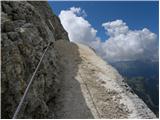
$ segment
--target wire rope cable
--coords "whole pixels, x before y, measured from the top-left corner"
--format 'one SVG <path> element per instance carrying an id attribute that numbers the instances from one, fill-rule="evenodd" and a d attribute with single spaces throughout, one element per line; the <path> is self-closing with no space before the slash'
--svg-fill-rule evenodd
<path id="1" fill-rule="evenodd" d="M 49 47 L 52 43 L 48 43 L 47 47 L 44 52 L 34 72 L 35 73 L 33 73 L 31 78 L 27 86 L 27 88 L 26 88 L 24 93 L 17 108 L 14 114 L 12 119 L 16 119 L 17 116 L 21 108 L 25 98 L 28 92 L 31 85 L 38 70 L 40 65 L 41 65 L 41 63 Z"/>
<path id="2" fill-rule="evenodd" d="M 80 76 L 82 80 L 85 85 L 91 100 L 94 107 L 96 111 L 99 118 L 100 120 L 101 118 L 100 112 L 99 112 L 97 107 L 93 99 L 92 95 L 88 86 L 84 79 L 82 77 L 80 73 Z"/>

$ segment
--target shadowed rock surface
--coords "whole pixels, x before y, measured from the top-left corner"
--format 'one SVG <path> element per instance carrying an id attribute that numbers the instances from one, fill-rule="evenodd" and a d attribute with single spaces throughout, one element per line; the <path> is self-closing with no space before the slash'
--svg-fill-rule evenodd
<path id="1" fill-rule="evenodd" d="M 69 40 L 67 34 L 63 28 L 58 17 L 53 14 L 47 2 L 24 2 L 3 1 L 1 5 L 2 5 L 1 22 L 1 31 L 2 39 L 1 43 L 2 61 L 2 76 L 1 80 L 2 84 L 1 90 L 2 102 L 2 118 L 12 118 L 12 117 L 28 83 L 43 53 L 45 48 L 49 42 L 53 42 L 59 39 Z M 43 61 L 32 85 L 26 100 L 17 118 L 53 118 L 54 114 L 50 110 L 48 106 L 49 101 L 54 98 L 59 88 L 60 81 L 58 77 L 59 67 L 56 63 L 56 59 L 54 47 L 54 43 L 49 49 Z"/>

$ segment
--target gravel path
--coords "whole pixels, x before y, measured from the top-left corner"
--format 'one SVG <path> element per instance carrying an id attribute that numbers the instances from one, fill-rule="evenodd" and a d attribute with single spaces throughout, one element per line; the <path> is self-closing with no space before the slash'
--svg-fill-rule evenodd
<path id="1" fill-rule="evenodd" d="M 71 43 L 66 41 L 61 40 L 56 42 L 55 47 L 56 47 L 59 61 L 58 61 L 61 68 L 61 89 L 58 94 L 54 108 L 56 118 L 85 118 L 156 118 L 152 111 L 148 108 L 144 102 L 135 95 L 128 86 L 128 85 L 123 82 L 123 79 L 115 69 L 105 62 L 99 57 L 95 53 L 92 49 L 84 45 Z"/>

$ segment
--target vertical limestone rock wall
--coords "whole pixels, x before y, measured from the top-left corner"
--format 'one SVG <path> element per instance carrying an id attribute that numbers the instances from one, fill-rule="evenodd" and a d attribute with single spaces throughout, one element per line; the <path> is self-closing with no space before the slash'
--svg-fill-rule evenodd
<path id="1" fill-rule="evenodd" d="M 2 1 L 1 4 L 1 54 L 2 58 L 1 77 L 1 118 L 12 118 L 12 117 L 28 83 L 43 53 L 45 48 L 49 42 L 53 42 L 60 39 L 68 40 L 67 34 L 63 28 L 58 17 L 54 15 L 49 7 L 47 2 L 29 2 L 25 1 L 21 2 L 11 1 Z M 54 113 L 52 113 L 48 106 L 50 101 L 54 102 L 54 98 L 59 88 L 60 81 L 58 75 L 59 69 L 56 62 L 56 54 L 54 48 L 54 43 L 49 48 L 41 65 L 36 76 L 21 110 L 17 118 L 54 118 Z"/>

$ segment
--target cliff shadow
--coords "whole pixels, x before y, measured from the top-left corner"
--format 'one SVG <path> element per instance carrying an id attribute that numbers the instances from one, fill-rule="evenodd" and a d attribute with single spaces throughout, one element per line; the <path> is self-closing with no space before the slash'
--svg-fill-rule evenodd
<path id="1" fill-rule="evenodd" d="M 72 118 L 79 119 L 85 119 L 89 118 L 92 119 L 94 118 L 91 112 L 86 103 L 85 99 L 83 95 L 79 81 L 76 78 L 79 68 L 79 64 L 80 64 L 82 60 L 80 56 L 80 54 L 78 50 L 79 49 L 77 45 L 68 41 L 62 40 L 58 40 L 60 41 L 56 41 L 55 46 L 57 57 L 57 63 L 59 67 L 59 74 L 58 74 L 60 81 L 60 88 L 58 92 L 57 96 L 54 101 L 55 101 L 54 105 L 51 101 L 48 105 L 50 108 L 51 109 L 53 109 L 55 118 L 72 119 Z"/>

